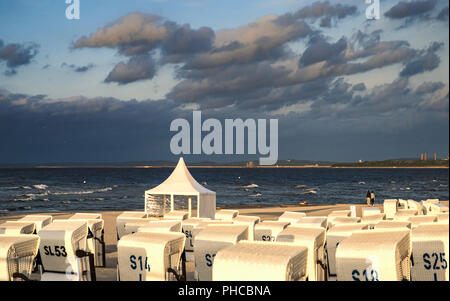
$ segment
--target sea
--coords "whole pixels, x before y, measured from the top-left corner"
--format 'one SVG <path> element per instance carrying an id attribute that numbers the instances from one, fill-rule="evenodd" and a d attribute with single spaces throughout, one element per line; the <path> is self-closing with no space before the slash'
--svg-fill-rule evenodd
<path id="1" fill-rule="evenodd" d="M 288 205 L 292 205 L 305 202 L 309 205 L 328 204 L 352 204 L 365 203 L 365 197 L 368 190 L 375 192 L 375 203 L 382 203 L 384 199 L 393 198 L 412 199 L 418 201 L 431 198 L 449 201 L 449 176 L 448 169 L 442 168 L 289 168 L 190 168 L 191 174 L 201 185 L 216 192 L 216 206 L 226 207 Z M 164 181 L 172 173 L 172 168 L 51 168 L 47 169 L 0 169 L 0 215 L 26 213 L 80 211 L 144 210 L 144 196 L 145 190 L 151 189 Z"/>

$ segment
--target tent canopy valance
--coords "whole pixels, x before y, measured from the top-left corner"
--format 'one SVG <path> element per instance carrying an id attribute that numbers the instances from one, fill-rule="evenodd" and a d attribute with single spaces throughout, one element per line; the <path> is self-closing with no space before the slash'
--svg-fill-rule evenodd
<path id="1" fill-rule="evenodd" d="M 214 219 L 216 206 L 216 193 L 200 185 L 192 176 L 186 166 L 182 156 L 177 165 L 170 176 L 162 183 L 154 188 L 146 191 L 145 194 L 145 199 L 146 211 L 154 211 L 156 210 L 151 208 L 158 208 L 157 210 L 164 212 L 166 210 L 165 205 L 166 197 L 170 199 L 170 210 L 173 211 L 175 206 L 174 196 L 187 196 L 189 201 L 189 215 L 191 216 L 191 197 L 195 197 L 197 201 L 197 217 L 208 217 Z M 161 199 L 155 198 L 155 196 L 164 196 L 161 203 Z"/>

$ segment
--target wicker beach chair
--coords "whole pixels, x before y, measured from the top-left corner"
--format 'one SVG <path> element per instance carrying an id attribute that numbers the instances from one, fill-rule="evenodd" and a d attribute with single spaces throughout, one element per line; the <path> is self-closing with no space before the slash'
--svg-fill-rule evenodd
<path id="1" fill-rule="evenodd" d="M 102 219 L 102 214 L 98 213 L 76 213 L 69 218 L 70 219 Z"/>
<path id="2" fill-rule="evenodd" d="M 360 223 L 365 224 L 369 226 L 369 229 L 373 229 L 377 223 L 378 223 L 386 219 L 386 214 L 384 213 L 380 213 L 378 214 L 374 214 L 362 217 Z"/>
<path id="3" fill-rule="evenodd" d="M 307 215 L 303 212 L 299 212 L 285 211 L 278 219 L 278 221 L 284 222 L 288 222 L 291 224 L 295 223 L 300 219 L 303 217 L 305 217 Z"/>
<path id="4" fill-rule="evenodd" d="M 381 210 L 379 208 L 375 207 L 363 207 L 362 209 L 361 207 L 362 213 L 362 217 L 368 217 L 366 216 L 376 215 L 381 213 Z"/>
<path id="5" fill-rule="evenodd" d="M 202 281 L 212 281 L 212 273 L 214 262 L 214 258 L 219 250 L 235 244 L 242 240 L 248 240 L 248 226 L 244 225 L 215 225 L 213 224 L 208 226 L 195 236 L 195 246 L 194 250 L 195 264 L 195 279 Z"/>
<path id="6" fill-rule="evenodd" d="M 116 219 L 116 224 L 117 240 L 121 240 L 120 239 L 125 233 L 125 223 L 131 221 L 142 218 L 146 218 L 147 217 L 147 213 L 146 212 L 132 211 L 125 211 L 118 215 Z"/>
<path id="7" fill-rule="evenodd" d="M 417 228 L 419 225 L 424 224 L 433 223 L 438 221 L 438 217 L 436 216 L 413 216 L 409 218 L 408 221 L 411 222 L 412 228 L 413 229 Z"/>
<path id="8" fill-rule="evenodd" d="M 412 260 L 413 264 L 411 270 L 411 277 L 413 281 L 449 281 L 448 259 L 449 249 L 449 229 L 448 224 L 423 224 L 412 230 Z"/>
<path id="9" fill-rule="evenodd" d="M 145 218 L 134 218 L 136 219 L 131 218 L 126 221 L 124 225 L 124 230 L 121 237 L 138 232 L 139 228 L 147 225 L 151 222 L 156 221 L 161 221 L 162 219 L 158 217 L 149 217 Z"/>
<path id="10" fill-rule="evenodd" d="M 194 257 L 194 229 L 199 226 L 204 222 L 207 221 L 211 221 L 211 219 L 207 218 L 189 218 L 187 219 L 182 221 L 182 231 L 185 235 L 186 239 L 185 245 L 185 249 L 186 261 L 189 262 L 194 262 L 195 258 Z"/>
<path id="11" fill-rule="evenodd" d="M 16 235 L 25 234 L 34 234 L 35 232 L 35 227 L 36 227 L 34 222 L 20 221 L 6 221 L 6 222 L 0 225 L 0 234 Z"/>
<path id="12" fill-rule="evenodd" d="M 398 209 L 394 217 L 394 220 L 398 220 L 405 221 L 409 219 L 409 218 L 413 216 L 417 216 L 417 212 L 418 213 L 416 209 Z"/>
<path id="13" fill-rule="evenodd" d="M 374 225 L 374 229 L 390 229 L 388 228 L 408 229 L 410 230 L 412 226 L 412 223 L 409 221 L 405 221 L 387 220 L 383 220 Z"/>
<path id="14" fill-rule="evenodd" d="M 293 225 L 288 227 L 278 234 L 275 242 L 291 242 L 296 245 L 303 246 L 308 248 L 307 263 L 307 279 L 310 281 L 326 281 L 328 272 L 326 262 L 325 249 L 326 231 L 322 228 L 305 228 L 301 226 Z"/>
<path id="15" fill-rule="evenodd" d="M 342 224 L 336 225 L 328 230 L 326 233 L 326 247 L 328 267 L 329 276 L 336 276 L 336 249 L 340 242 L 345 239 L 351 236 L 353 232 L 360 230 L 368 230 L 368 225 L 356 223 L 354 224 Z"/>
<path id="16" fill-rule="evenodd" d="M 183 252 L 185 241 L 185 237 L 182 233 L 168 232 L 164 233 L 160 232 L 155 232 L 151 233 L 145 232 L 137 232 L 137 233 L 126 235 L 118 242 L 118 280 L 123 281 L 154 281 L 185 280 L 185 270 L 180 267 L 180 260 Z"/>
<path id="17" fill-rule="evenodd" d="M 396 199 L 385 199 L 383 205 L 383 210 L 386 215 L 386 219 L 393 219 L 397 211 L 398 205 L 398 200 Z"/>
<path id="18" fill-rule="evenodd" d="M 179 221 L 186 220 L 188 217 L 188 212 L 182 211 L 173 210 L 175 211 L 171 211 L 165 214 L 164 215 L 163 219 L 168 220 L 181 220 Z"/>
<path id="19" fill-rule="evenodd" d="M 328 218 L 325 216 L 305 216 L 298 220 L 297 221 L 294 225 L 301 225 L 305 227 L 315 227 L 327 229 L 328 227 Z"/>
<path id="20" fill-rule="evenodd" d="M 423 206 L 419 202 L 409 199 L 407 201 L 408 205 L 408 209 L 413 209 L 417 210 L 417 215 L 423 215 Z"/>
<path id="21" fill-rule="evenodd" d="M 270 241 L 274 242 L 275 241 L 278 234 L 282 231 L 290 224 L 289 222 L 277 221 L 262 221 L 255 225 L 254 234 L 254 240 L 257 241 Z"/>
<path id="22" fill-rule="evenodd" d="M 215 212 L 215 220 L 225 220 L 230 221 L 237 216 L 238 216 L 239 212 L 240 211 L 236 210 L 223 209 Z"/>
<path id="23" fill-rule="evenodd" d="M 337 225 L 344 224 L 351 224 L 358 223 L 362 220 L 361 219 L 360 217 L 329 217 L 328 220 L 328 228 L 331 228 Z"/>
<path id="24" fill-rule="evenodd" d="M 255 225 L 260 222 L 260 217 L 256 216 L 239 215 L 233 219 L 233 224 L 238 225 L 245 225 L 249 227 L 248 236 L 248 240 L 253 242 L 255 234 L 254 233 Z"/>
<path id="25" fill-rule="evenodd" d="M 105 267 L 106 265 L 105 241 L 104 236 L 104 221 L 101 217 L 101 214 L 76 214 L 71 217 L 67 220 L 74 221 L 82 221 L 86 222 L 88 227 L 87 246 L 87 251 L 94 254 L 94 265 L 97 267 Z"/>
<path id="26" fill-rule="evenodd" d="M 436 216 L 438 217 L 438 222 L 447 222 L 448 224 L 449 220 L 449 213 L 440 213 Z"/>
<path id="27" fill-rule="evenodd" d="M 86 221 L 82 220 L 56 220 L 42 229 L 38 233 L 40 240 L 39 252 L 41 259 L 41 264 L 40 269 L 42 281 L 95 281 L 96 279 L 94 260 L 94 254 L 88 252 L 87 240 L 88 232 L 88 226 Z"/>
<path id="28" fill-rule="evenodd" d="M 160 221 L 151 221 L 149 222 L 145 225 L 138 228 L 138 232 L 177 232 L 181 233 L 181 220 L 162 220 Z"/>
<path id="29" fill-rule="evenodd" d="M 328 218 L 335 217 L 350 217 L 351 215 L 351 210 L 334 210 L 336 211 L 332 211 L 329 215 L 328 213 Z"/>
<path id="30" fill-rule="evenodd" d="M 380 230 L 360 231 L 356 231 L 349 237 L 341 242 L 337 248 L 336 255 L 337 281 L 398 281 L 410 279 L 410 230 L 386 229 L 378 229 Z"/>
<path id="31" fill-rule="evenodd" d="M 258 241 L 240 241 L 239 243 L 220 250 L 216 255 L 214 263 L 213 276 L 213 281 L 296 281 L 304 279 L 306 275 L 307 261 L 307 248 L 290 243 L 281 243 L 279 242 L 269 243 Z"/>
<path id="32" fill-rule="evenodd" d="M 52 222 L 53 218 L 51 215 L 27 215 L 18 220 L 18 221 L 25 222 L 33 222 L 35 225 L 35 233 L 39 232 L 41 229 Z"/>
<path id="33" fill-rule="evenodd" d="M 39 236 L 35 235 L 14 235 L 0 234 L 0 281 L 29 280 L 33 267 L 34 260 L 37 255 L 39 246 Z"/>
<path id="34" fill-rule="evenodd" d="M 398 199 L 398 208 L 396 209 L 407 209 L 409 208 L 408 203 L 408 201 L 403 199 Z"/>

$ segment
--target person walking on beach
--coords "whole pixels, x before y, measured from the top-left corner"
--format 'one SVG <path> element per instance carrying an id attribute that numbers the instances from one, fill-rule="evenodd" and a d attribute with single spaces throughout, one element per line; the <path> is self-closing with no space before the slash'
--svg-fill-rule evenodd
<path id="1" fill-rule="evenodd" d="M 366 201 L 367 205 L 370 205 L 371 198 L 371 194 L 369 190 L 368 189 L 366 196 Z"/>
<path id="2" fill-rule="evenodd" d="M 370 205 L 373 206 L 374 206 L 375 199 L 375 195 L 373 190 L 370 194 Z"/>

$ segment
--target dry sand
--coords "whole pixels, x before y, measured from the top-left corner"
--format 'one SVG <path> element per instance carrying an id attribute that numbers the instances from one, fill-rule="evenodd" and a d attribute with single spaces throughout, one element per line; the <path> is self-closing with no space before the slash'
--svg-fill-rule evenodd
<path id="1" fill-rule="evenodd" d="M 327 205 L 287 206 L 269 207 L 236 208 L 241 215 L 253 215 L 260 216 L 262 220 L 275 220 L 285 211 L 305 212 L 309 216 L 327 216 L 331 211 L 338 210 L 349 210 L 351 205 L 349 204 L 339 204 L 337 205 Z M 116 221 L 116 217 L 123 211 L 109 211 L 105 212 L 101 212 L 105 223 L 106 262 L 106 268 L 96 268 L 97 280 L 100 281 L 115 281 L 117 278 L 116 266 L 117 268 L 117 252 Z M 65 219 L 71 216 L 75 212 L 66 212 L 62 213 L 39 213 L 41 214 L 52 215 L 54 219 Z M 8 215 L 0 216 L 0 225 L 3 221 L 12 220 L 17 220 L 26 214 L 21 215 Z M 193 263 L 187 263 L 187 280 L 193 280 Z M 365 204 L 357 205 L 356 215 L 361 217 L 361 207 L 367 207 L 366 203 Z M 448 201 L 442 201 L 440 202 L 447 206 L 449 205 Z M 382 205 L 374 205 L 378 207 L 382 210 Z M 230 209 L 234 208 L 226 208 Z"/>

